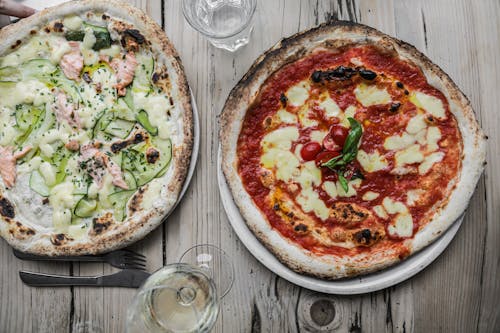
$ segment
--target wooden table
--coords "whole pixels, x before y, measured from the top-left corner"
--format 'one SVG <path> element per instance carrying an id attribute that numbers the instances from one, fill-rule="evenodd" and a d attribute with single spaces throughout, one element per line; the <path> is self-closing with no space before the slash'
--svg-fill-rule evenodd
<path id="1" fill-rule="evenodd" d="M 187 195 L 168 221 L 132 248 L 148 255 L 148 270 L 153 271 L 167 263 L 175 262 L 184 250 L 197 243 L 212 243 L 220 246 L 234 258 L 236 281 L 230 294 L 223 299 L 222 308 L 214 332 L 374 332 L 393 331 L 498 332 L 500 328 L 500 195 L 500 117 L 498 113 L 500 76 L 500 2 L 495 0 L 473 1 L 318 1 L 262 0 L 258 3 L 251 44 L 233 54 L 215 48 L 188 26 L 181 13 L 180 0 L 138 0 L 130 2 L 143 9 L 161 24 L 179 52 L 198 105 L 201 121 L 201 146 L 197 169 Z M 273 274 L 254 259 L 238 239 L 229 224 L 220 201 L 216 179 L 217 169 L 218 115 L 230 90 L 247 70 L 256 57 L 283 37 L 314 26 L 326 20 L 349 20 L 367 24 L 413 44 L 447 72 L 470 99 L 485 132 L 489 135 L 488 164 L 467 212 L 463 225 L 448 249 L 429 267 L 409 281 L 383 291 L 357 296 L 334 296 L 312 292 L 289 283 Z M 18 279 L 18 271 L 22 269 L 44 272 L 83 275 L 110 273 L 115 270 L 104 264 L 68 264 L 24 262 L 16 259 L 5 241 L 0 241 L 0 332 L 123 332 L 126 308 L 136 290 L 115 288 L 29 288 Z"/>

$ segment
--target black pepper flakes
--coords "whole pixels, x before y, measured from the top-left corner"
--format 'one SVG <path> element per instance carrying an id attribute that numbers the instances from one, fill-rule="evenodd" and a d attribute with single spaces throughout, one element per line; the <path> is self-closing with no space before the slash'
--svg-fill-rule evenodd
<path id="1" fill-rule="evenodd" d="M 281 93 L 279 98 L 281 103 L 284 109 L 285 108 L 286 108 L 288 100 L 288 99 L 285 95 L 284 93 Z"/>
<path id="2" fill-rule="evenodd" d="M 394 113 L 397 112 L 401 105 L 401 103 L 399 102 L 394 102 L 396 103 L 392 103 L 390 107 L 389 111 Z"/>

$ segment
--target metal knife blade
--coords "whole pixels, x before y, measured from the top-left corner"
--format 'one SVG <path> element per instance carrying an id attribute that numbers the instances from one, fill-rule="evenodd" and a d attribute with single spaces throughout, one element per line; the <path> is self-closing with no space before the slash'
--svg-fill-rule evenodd
<path id="1" fill-rule="evenodd" d="M 138 288 L 151 274 L 145 271 L 130 269 L 126 269 L 110 275 L 94 276 L 83 277 L 75 276 L 58 275 L 21 271 L 19 273 L 21 279 L 26 285 L 43 287 L 50 286 L 87 286 L 110 287 L 119 287 Z"/>

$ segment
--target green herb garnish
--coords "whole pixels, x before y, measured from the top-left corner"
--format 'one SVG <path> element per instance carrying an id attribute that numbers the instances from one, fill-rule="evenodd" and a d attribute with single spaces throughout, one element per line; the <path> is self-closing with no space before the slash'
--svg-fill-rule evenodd
<path id="1" fill-rule="evenodd" d="M 348 192 L 348 181 L 344 175 L 344 170 L 345 166 L 351 162 L 356 158 L 358 151 L 358 145 L 362 135 L 362 126 L 358 121 L 351 117 L 349 117 L 348 120 L 351 126 L 351 129 L 347 137 L 343 147 L 341 155 L 337 156 L 322 164 L 321 166 L 326 167 L 336 172 L 337 172 L 340 183 L 345 192 Z"/>

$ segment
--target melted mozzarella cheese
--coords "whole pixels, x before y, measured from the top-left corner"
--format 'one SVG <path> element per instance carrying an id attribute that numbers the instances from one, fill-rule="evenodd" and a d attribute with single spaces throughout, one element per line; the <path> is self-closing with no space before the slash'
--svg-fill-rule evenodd
<path id="1" fill-rule="evenodd" d="M 444 152 L 436 152 L 427 156 L 421 164 L 419 165 L 418 170 L 420 175 L 424 175 L 425 174 L 431 169 L 434 164 L 439 162 L 443 160 L 444 156 Z"/>
<path id="2" fill-rule="evenodd" d="M 78 16 L 69 16 L 65 18 L 64 17 L 63 24 L 67 29 L 72 30 L 80 30 L 80 29 L 82 26 L 83 20 Z"/>
<path id="3" fill-rule="evenodd" d="M 310 136 L 310 140 L 313 141 L 320 143 L 322 143 L 322 142 L 324 138 L 327 134 L 328 133 L 327 131 L 315 130 L 316 131 L 311 131 Z"/>
<path id="4" fill-rule="evenodd" d="M 382 170 L 388 166 L 388 163 L 385 157 L 378 152 L 377 150 L 372 153 L 367 153 L 363 150 L 359 150 L 356 158 L 366 172 L 374 172 Z"/>
<path id="5" fill-rule="evenodd" d="M 289 88 L 285 95 L 286 95 L 289 104 L 293 106 L 302 106 L 309 97 L 309 89 L 310 87 L 308 82 L 307 81 L 303 81 Z"/>
<path id="6" fill-rule="evenodd" d="M 335 101 L 330 97 L 328 93 L 324 93 L 320 98 L 324 98 L 319 105 L 323 109 L 326 116 L 329 117 L 337 117 L 341 111 L 339 107 Z"/>
<path id="7" fill-rule="evenodd" d="M 19 82 L 4 94 L 3 93 L 0 101 L 0 105 L 13 109 L 16 105 L 21 104 L 34 104 L 35 106 L 39 106 L 47 101 L 52 99 L 52 95 L 49 89 L 42 83 L 36 80 L 29 80 L 25 81 Z"/>
<path id="8" fill-rule="evenodd" d="M 427 145 L 427 151 L 430 152 L 437 150 L 439 147 L 438 143 L 441 138 L 441 132 L 438 127 L 429 127 L 427 131 L 426 137 Z"/>
<path id="9" fill-rule="evenodd" d="M 288 112 L 284 109 L 280 109 L 276 114 L 278 120 L 282 123 L 290 123 L 294 124 L 297 123 L 297 117 L 295 114 Z"/>
<path id="10" fill-rule="evenodd" d="M 406 194 L 407 194 L 407 198 L 406 203 L 408 206 L 414 206 L 415 204 L 419 199 L 421 195 L 425 193 L 425 191 L 421 189 L 415 189 L 411 190 L 408 190 Z"/>
<path id="11" fill-rule="evenodd" d="M 424 119 L 425 119 L 425 115 L 423 114 L 418 114 L 410 119 L 406 127 L 406 131 L 411 134 L 415 134 L 419 132 L 427 127 L 427 124 Z"/>
<path id="12" fill-rule="evenodd" d="M 325 220 L 328 218 L 330 211 L 328 207 L 326 207 L 325 203 L 320 199 L 318 193 L 312 188 L 305 188 L 307 189 L 302 189 L 300 193 L 297 197 L 297 201 L 302 208 L 306 213 L 313 212 L 317 216 L 323 220 Z"/>
<path id="13" fill-rule="evenodd" d="M 365 83 L 361 83 L 355 88 L 354 92 L 358 101 L 364 106 L 366 107 L 374 105 L 382 104 L 386 104 L 391 102 L 391 97 L 385 88 L 381 89 L 374 85 L 366 85 Z"/>
<path id="14" fill-rule="evenodd" d="M 322 188 L 330 197 L 335 198 L 337 197 L 337 187 L 335 182 L 330 181 L 326 181 L 322 184 Z"/>
<path id="15" fill-rule="evenodd" d="M 291 126 L 279 128 L 271 132 L 264 136 L 261 142 L 261 145 L 264 151 L 267 151 L 268 149 L 275 148 L 283 150 L 291 150 L 292 142 L 298 139 L 299 135 L 299 131 L 298 131 L 297 127 Z"/>
<path id="16" fill-rule="evenodd" d="M 410 237 L 413 233 L 413 222 L 412 217 L 408 212 L 403 214 L 398 214 L 395 218 L 393 222 L 386 228 L 391 235 L 395 235 L 401 237 Z"/>
<path id="17" fill-rule="evenodd" d="M 307 105 L 303 106 L 302 106 L 298 113 L 298 116 L 300 124 L 304 127 L 313 127 L 318 125 L 318 122 L 310 117 L 312 114 L 312 112 Z"/>
<path id="18" fill-rule="evenodd" d="M 56 180 L 56 173 L 54 169 L 49 162 L 42 162 L 39 167 L 40 173 L 44 179 L 47 186 L 51 186 L 55 184 Z"/>
<path id="19" fill-rule="evenodd" d="M 358 188 L 361 184 L 361 179 L 356 179 L 348 182 L 348 191 L 346 192 L 339 181 L 336 182 L 336 191 L 339 197 L 351 197 L 356 195 L 357 193 L 356 188 Z"/>
<path id="20" fill-rule="evenodd" d="M 376 192 L 371 191 L 367 191 L 362 197 L 363 200 L 366 201 L 370 201 L 374 200 L 379 197 L 380 194 Z"/>
<path id="21" fill-rule="evenodd" d="M 348 118 L 354 118 L 356 111 L 357 110 L 355 106 L 351 105 L 345 109 L 343 117 L 341 123 L 344 127 L 350 128 L 350 122 L 349 124 Z"/>
<path id="22" fill-rule="evenodd" d="M 397 201 L 395 201 L 391 198 L 386 196 L 383 200 L 382 204 L 387 213 L 391 214 L 402 213 L 407 213 L 408 211 L 407 207 L 401 202 Z"/>
<path id="23" fill-rule="evenodd" d="M 321 171 L 316 165 L 314 161 L 310 161 L 301 165 L 300 172 L 298 175 L 293 177 L 293 180 L 299 183 L 302 188 L 311 187 L 314 185 L 319 185 L 321 182 Z"/>
<path id="24" fill-rule="evenodd" d="M 384 141 L 384 148 L 387 150 L 399 150 L 408 147 L 413 144 L 415 143 L 415 137 L 405 132 L 404 132 L 400 135 L 396 135 L 387 137 Z"/>
<path id="25" fill-rule="evenodd" d="M 389 217 L 386 212 L 382 205 L 377 205 L 373 207 L 373 212 L 374 210 L 375 214 L 381 218 L 386 219 Z"/>
<path id="26" fill-rule="evenodd" d="M 420 92 L 416 92 L 410 96 L 410 101 L 418 107 L 433 115 L 435 117 L 441 119 L 445 119 L 446 115 L 444 107 L 442 102 L 439 98 Z"/>
<path id="27" fill-rule="evenodd" d="M 407 164 L 420 163 L 424 160 L 424 156 L 420 150 L 420 146 L 416 144 L 415 144 L 403 150 L 396 152 L 395 156 L 396 166 L 397 167 L 403 166 Z"/>
<path id="28" fill-rule="evenodd" d="M 96 42 L 97 41 L 92 28 L 88 27 L 86 29 L 85 27 L 85 32 L 82 44 L 80 45 L 84 48 L 88 50 L 92 49 L 92 48 Z"/>

